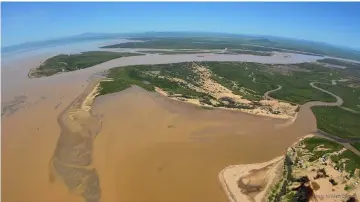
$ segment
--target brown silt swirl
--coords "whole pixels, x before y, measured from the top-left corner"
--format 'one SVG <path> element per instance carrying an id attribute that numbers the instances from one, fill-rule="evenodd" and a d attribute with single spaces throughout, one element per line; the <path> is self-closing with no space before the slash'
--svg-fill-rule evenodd
<path id="1" fill-rule="evenodd" d="M 50 162 L 50 180 L 53 181 L 55 176 L 60 177 L 69 190 L 74 194 L 82 196 L 86 202 L 96 202 L 100 200 L 101 192 L 98 175 L 96 169 L 92 167 L 92 163 L 93 141 L 96 136 L 101 130 L 101 123 L 98 118 L 91 114 L 91 105 L 95 97 L 99 81 L 90 83 L 86 90 L 69 105 L 58 117 L 58 123 L 61 128 L 61 131 L 54 154 Z"/>

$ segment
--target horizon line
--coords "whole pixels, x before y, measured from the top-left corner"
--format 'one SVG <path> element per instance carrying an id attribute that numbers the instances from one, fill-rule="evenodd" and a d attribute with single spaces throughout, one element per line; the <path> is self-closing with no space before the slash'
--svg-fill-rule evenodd
<path id="1" fill-rule="evenodd" d="M 350 47 L 346 45 L 339 45 L 321 41 L 309 40 L 308 39 L 296 38 L 281 36 L 272 35 L 256 34 L 237 33 L 233 32 L 227 32 L 205 31 L 171 31 L 167 30 L 169 31 L 148 31 L 126 32 L 83 32 L 78 34 L 68 35 L 52 38 L 43 39 L 41 40 L 27 41 L 20 43 L 11 45 L 3 46 L 2 45 L 1 50 L 18 46 L 25 45 L 33 43 L 39 43 L 43 42 L 59 40 L 88 34 L 109 35 L 117 35 L 115 34 L 124 35 L 136 34 L 155 33 L 201 33 L 222 34 L 232 35 L 245 36 L 269 37 L 275 37 L 292 40 L 304 41 L 309 42 L 318 43 L 331 46 L 342 49 L 349 49 L 353 51 L 360 51 L 360 47 L 354 48 L 356 47 Z"/>

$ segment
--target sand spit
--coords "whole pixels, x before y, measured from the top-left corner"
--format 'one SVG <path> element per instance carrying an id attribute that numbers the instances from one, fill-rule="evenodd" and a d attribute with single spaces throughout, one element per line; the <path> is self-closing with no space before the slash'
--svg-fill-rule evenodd
<path id="1" fill-rule="evenodd" d="M 284 156 L 281 156 L 269 161 L 263 163 L 251 164 L 235 165 L 229 166 L 225 168 L 220 172 L 219 177 L 220 182 L 222 187 L 226 193 L 230 202 L 261 202 L 265 196 L 271 186 L 282 173 L 281 168 L 283 165 Z"/>
<path id="2" fill-rule="evenodd" d="M 80 195 L 84 198 L 86 202 L 92 202 L 99 201 L 101 194 L 99 183 L 99 180 L 96 169 L 92 167 L 92 160 L 93 140 L 100 131 L 101 129 L 101 123 L 96 117 L 91 114 L 91 106 L 96 96 L 100 82 L 100 80 L 90 82 L 90 83 L 83 93 L 68 106 L 58 117 L 58 122 L 61 128 L 60 136 L 53 156 L 50 162 L 50 181 L 53 181 L 60 177 L 67 187 L 73 194 Z"/>

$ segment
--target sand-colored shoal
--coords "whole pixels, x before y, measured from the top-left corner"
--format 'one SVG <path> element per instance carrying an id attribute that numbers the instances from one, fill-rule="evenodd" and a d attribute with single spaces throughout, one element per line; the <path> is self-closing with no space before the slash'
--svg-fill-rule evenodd
<path id="1" fill-rule="evenodd" d="M 219 179 L 222 186 L 227 195 L 230 202 L 261 202 L 276 178 L 278 178 L 282 173 L 281 168 L 283 165 L 284 156 L 280 156 L 269 161 L 261 163 L 251 164 L 235 165 L 229 166 L 223 169 L 219 174 Z M 243 193 L 246 191 L 239 187 L 239 180 L 244 180 L 247 186 L 257 186 L 261 187 L 261 191 L 258 191 L 255 198 L 250 198 L 249 194 Z M 258 175 L 253 176 L 252 172 L 256 171 L 258 172 L 267 167 L 270 167 Z M 246 178 L 248 179 L 241 179 Z"/>

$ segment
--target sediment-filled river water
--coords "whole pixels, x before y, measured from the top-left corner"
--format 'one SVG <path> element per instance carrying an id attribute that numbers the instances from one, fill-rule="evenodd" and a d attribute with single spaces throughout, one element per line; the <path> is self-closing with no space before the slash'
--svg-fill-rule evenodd
<path id="1" fill-rule="evenodd" d="M 275 119 L 227 110 L 206 110 L 196 106 L 168 99 L 152 92 L 147 92 L 137 87 L 133 87 L 118 93 L 98 97 L 93 105 L 91 119 L 92 123 L 83 123 L 83 115 L 74 121 L 90 134 L 94 134 L 91 144 L 91 162 L 77 159 L 61 159 L 66 168 L 81 169 L 86 168 L 97 172 L 99 197 L 87 197 L 80 191 L 69 188 L 69 184 L 64 177 L 68 172 L 64 170 L 54 169 L 54 156 L 59 156 L 59 144 L 67 144 L 74 136 L 57 121 L 59 117 L 86 88 L 91 75 L 114 66 L 121 66 L 133 64 L 164 63 L 175 61 L 192 61 L 197 56 L 141 56 L 119 59 L 98 65 L 93 68 L 61 74 L 46 78 L 28 79 L 27 74 L 30 69 L 35 67 L 45 58 L 38 56 L 15 61 L 2 68 L 2 109 L 2 202 L 28 202 L 49 201 L 53 202 L 94 201 L 155 202 L 228 201 L 218 182 L 218 173 L 225 167 L 233 164 L 254 163 L 267 161 L 282 154 L 298 138 L 316 130 L 315 118 L 307 106 L 300 109 L 296 121 L 288 125 L 286 120 Z M 93 127 L 96 122 L 101 120 L 101 127 Z"/>

